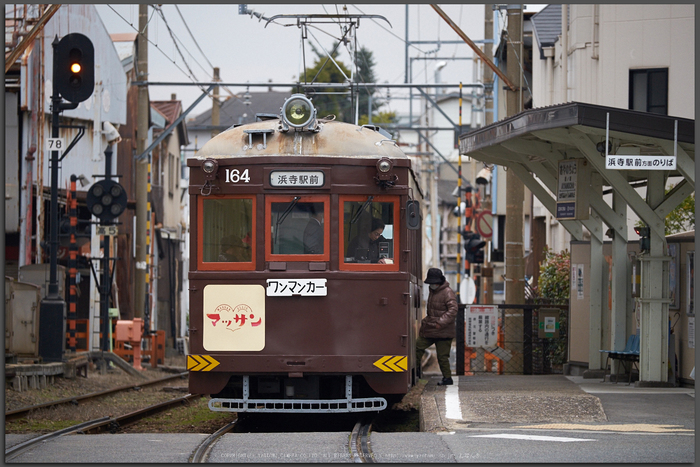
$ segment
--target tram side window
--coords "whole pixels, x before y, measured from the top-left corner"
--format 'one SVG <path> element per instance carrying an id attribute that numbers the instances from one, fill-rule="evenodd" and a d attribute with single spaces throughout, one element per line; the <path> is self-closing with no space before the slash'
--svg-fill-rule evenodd
<path id="1" fill-rule="evenodd" d="M 270 206 L 271 238 L 271 254 L 276 255 L 322 255 L 326 253 L 325 237 L 324 202 L 308 201 L 300 201 L 299 196 L 280 202 L 271 202 Z"/>
<path id="2" fill-rule="evenodd" d="M 253 204 L 252 199 L 236 199 L 210 198 L 204 200 L 202 204 L 203 210 L 203 222 L 201 236 L 203 243 L 203 262 L 229 262 L 240 263 L 251 262 L 253 254 L 252 249 Z"/>
<path id="3" fill-rule="evenodd" d="M 344 263 L 387 264 L 394 264 L 394 223 L 395 219 L 394 212 L 394 202 L 374 202 L 367 200 L 345 201 L 343 205 L 343 239 Z"/>

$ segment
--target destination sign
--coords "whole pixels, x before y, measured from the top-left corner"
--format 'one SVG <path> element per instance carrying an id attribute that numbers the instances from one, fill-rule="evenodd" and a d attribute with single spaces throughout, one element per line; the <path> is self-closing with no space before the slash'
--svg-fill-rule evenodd
<path id="1" fill-rule="evenodd" d="M 676 158 L 673 156 L 649 155 L 607 155 L 605 169 L 626 170 L 676 170 Z"/>
<path id="2" fill-rule="evenodd" d="M 270 186 L 275 187 L 297 187 L 301 188 L 314 187 L 320 187 L 324 186 L 325 180 L 324 171 L 301 171 L 275 170 L 270 173 Z"/>

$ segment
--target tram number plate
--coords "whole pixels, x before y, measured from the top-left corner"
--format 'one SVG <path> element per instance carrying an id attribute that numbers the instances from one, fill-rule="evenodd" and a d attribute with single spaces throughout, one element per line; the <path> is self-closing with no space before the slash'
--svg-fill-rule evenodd
<path id="1" fill-rule="evenodd" d="M 327 296 L 326 279 L 267 279 L 266 296 L 291 296 L 295 295 L 308 296 Z"/>

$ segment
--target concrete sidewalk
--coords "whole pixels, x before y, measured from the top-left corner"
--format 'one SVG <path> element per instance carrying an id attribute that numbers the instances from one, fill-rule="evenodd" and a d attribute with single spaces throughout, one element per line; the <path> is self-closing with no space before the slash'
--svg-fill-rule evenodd
<path id="1" fill-rule="evenodd" d="M 504 428 L 521 428 L 586 429 L 660 432 L 687 431 L 695 429 L 695 388 L 653 388 L 629 386 L 622 383 L 617 384 L 579 377 L 558 375 L 499 375 L 485 374 L 481 375 L 453 377 L 455 384 L 451 386 L 437 386 L 440 376 L 425 376 L 430 379 L 421 397 L 420 425 L 422 431 L 433 432 L 495 427 Z"/>

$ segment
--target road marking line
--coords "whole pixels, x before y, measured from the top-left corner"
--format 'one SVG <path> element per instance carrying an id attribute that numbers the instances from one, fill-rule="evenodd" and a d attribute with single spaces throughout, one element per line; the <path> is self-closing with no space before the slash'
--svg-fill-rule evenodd
<path id="1" fill-rule="evenodd" d="M 445 396 L 446 418 L 449 419 L 453 419 L 462 420 L 462 414 L 458 390 L 459 381 L 456 377 L 454 380 L 454 384 L 446 387 Z"/>
<path id="2" fill-rule="evenodd" d="M 639 424 L 622 424 L 590 425 L 561 423 L 559 424 L 551 424 L 525 425 L 514 427 L 520 429 L 545 429 L 568 430 L 612 431 L 621 432 L 640 432 L 663 433 L 694 432 L 694 430 L 685 428 L 683 426 L 675 425 Z"/>
<path id="3" fill-rule="evenodd" d="M 510 434 L 493 434 L 489 435 L 474 435 L 470 437 L 496 438 L 540 441 L 565 442 L 594 441 L 597 441 L 594 439 L 570 438 L 532 435 Z"/>

